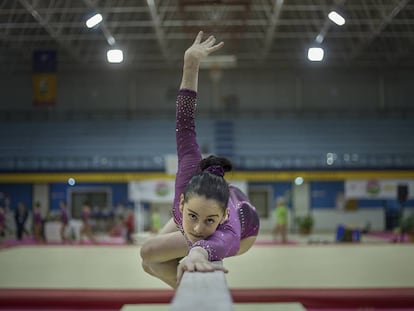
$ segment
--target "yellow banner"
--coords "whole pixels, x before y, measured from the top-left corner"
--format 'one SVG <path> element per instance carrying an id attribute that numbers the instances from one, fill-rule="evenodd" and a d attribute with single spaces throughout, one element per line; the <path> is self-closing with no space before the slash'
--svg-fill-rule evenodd
<path id="1" fill-rule="evenodd" d="M 35 73 L 32 78 L 33 88 L 33 104 L 36 106 L 52 106 L 56 104 L 57 96 L 57 75 L 54 73 Z"/>

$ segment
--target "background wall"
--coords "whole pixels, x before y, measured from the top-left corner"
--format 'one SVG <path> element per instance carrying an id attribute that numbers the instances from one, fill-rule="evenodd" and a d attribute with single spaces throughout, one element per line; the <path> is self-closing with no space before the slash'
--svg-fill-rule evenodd
<path id="1" fill-rule="evenodd" d="M 400 69 L 376 70 L 362 70 L 354 69 L 337 71 L 321 68 L 302 70 L 242 70 L 230 69 L 223 71 L 219 86 L 219 105 L 215 108 L 211 82 L 208 71 L 202 71 L 200 75 L 199 113 L 207 113 L 216 108 L 224 111 L 267 114 L 272 113 L 292 113 L 299 114 L 307 112 L 322 114 L 340 114 L 346 112 L 358 115 L 381 113 L 393 113 L 400 116 L 414 110 L 411 99 L 414 95 L 414 74 L 409 70 Z M 115 70 L 58 72 L 58 97 L 56 106 L 51 108 L 32 107 L 31 73 L 16 73 L 10 76 L 3 75 L 0 79 L 2 98 L 0 110 L 7 111 L 44 111 L 53 112 L 59 111 L 120 110 L 132 112 L 139 110 L 164 111 L 174 112 L 174 98 L 180 82 L 181 72 L 176 70 L 140 71 Z"/>
<path id="2" fill-rule="evenodd" d="M 278 170 L 286 159 L 289 165 L 296 165 L 298 160 L 292 156 L 338 152 L 352 160 L 355 154 L 396 155 L 411 157 L 414 153 L 414 141 L 409 137 L 414 130 L 413 116 L 414 76 L 412 71 L 403 69 L 377 70 L 336 70 L 317 67 L 304 70 L 227 70 L 223 72 L 216 95 L 208 71 L 201 71 L 198 106 L 199 143 L 206 153 L 225 151 L 240 158 L 235 164 L 249 168 L 249 157 L 255 157 L 255 165 L 264 170 Z M 125 156 L 133 159 L 127 168 L 142 155 L 153 158 L 157 170 L 163 170 L 162 159 L 165 155 L 174 153 L 174 128 L 175 98 L 180 81 L 181 72 L 174 70 L 142 71 L 135 70 L 82 71 L 78 69 L 58 72 L 58 101 L 54 107 L 34 107 L 32 103 L 31 73 L 18 73 L 0 77 L 1 100 L 0 109 L 0 156 L 21 157 L 75 157 L 89 156 L 92 162 L 85 162 L 84 169 L 108 170 L 111 157 Z M 340 221 L 362 226 L 369 220 L 374 229 L 382 230 L 384 226 L 383 203 L 378 201 L 358 202 L 359 210 L 346 212 L 338 206 L 343 185 L 343 181 L 310 182 L 306 200 L 314 217 L 316 230 L 331 230 Z M 0 193 L 12 196 L 12 208 L 20 201 L 31 207 L 33 203 L 33 184 L 0 183 Z M 44 198 L 52 210 L 56 209 L 60 200 L 67 199 L 67 184 L 43 182 L 49 189 L 48 198 Z M 273 189 L 274 200 L 279 196 L 290 196 L 291 182 L 253 181 L 250 185 L 262 185 Z M 126 183 L 109 183 L 105 184 L 112 189 L 113 206 L 127 199 Z M 218 149 L 223 144 L 217 133 L 217 123 L 223 121 L 232 135 L 230 148 Z M 270 229 L 273 224 L 273 205 L 269 203 L 269 218 L 263 220 L 263 228 Z M 49 163 L 38 163 L 32 167 L 33 171 L 47 169 Z M 101 184 L 91 180 L 85 187 Z M 291 201 L 291 212 L 296 208 Z M 37 200 L 40 191 L 35 191 Z"/>
<path id="3" fill-rule="evenodd" d="M 384 200 L 373 199 L 355 200 L 351 208 L 347 208 L 347 203 L 343 198 L 344 181 L 336 181 L 310 182 L 306 188 L 309 196 L 305 197 L 301 194 L 297 199 L 293 188 L 298 189 L 302 186 L 293 186 L 291 182 L 249 182 L 249 189 L 260 188 L 268 188 L 271 196 L 268 206 L 258 206 L 258 208 L 268 210 L 267 217 L 261 218 L 261 232 L 268 232 L 273 229 L 275 222 L 274 208 L 277 197 L 284 197 L 289 207 L 289 230 L 295 230 L 294 220 L 296 216 L 304 215 L 300 200 L 309 202 L 309 207 L 307 214 L 314 216 L 314 231 L 333 231 L 340 224 L 365 228 L 368 224 L 370 229 L 376 231 L 384 231 L 386 227 L 386 208 L 393 206 L 399 209 L 399 204 L 396 199 Z M 69 201 L 69 191 L 84 191 L 104 188 L 109 190 L 111 201 L 108 206 L 100 206 L 100 208 L 108 208 L 114 212 L 120 206 L 127 208 L 133 207 L 132 199 L 128 197 L 128 183 L 89 183 L 80 183 L 74 186 L 63 183 L 47 183 L 48 192 L 42 196 L 33 197 L 33 193 L 39 184 L 8 184 L 0 183 L 0 206 L 6 206 L 11 212 L 15 209 L 18 203 L 22 202 L 31 210 L 36 200 L 47 201 L 49 215 L 59 215 L 59 201 Z M 145 201 L 143 207 L 146 214 L 142 217 L 147 217 L 151 207 L 159 207 L 164 222 L 170 214 L 171 204 L 154 204 Z M 410 198 L 405 204 L 404 214 L 407 215 L 414 212 L 414 203 L 413 194 L 410 194 Z M 40 185 L 44 187 L 45 183 Z"/>

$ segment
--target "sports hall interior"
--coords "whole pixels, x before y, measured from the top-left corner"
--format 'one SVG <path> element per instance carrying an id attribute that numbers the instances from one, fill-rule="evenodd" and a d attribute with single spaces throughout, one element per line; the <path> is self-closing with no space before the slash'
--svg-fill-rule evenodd
<path id="1" fill-rule="evenodd" d="M 181 78 L 184 53 L 200 29 L 225 44 L 222 50 L 206 59 L 200 69 L 196 115 L 197 138 L 203 155 L 215 154 L 229 158 L 235 167 L 225 178 L 245 190 L 260 215 L 260 231 L 255 245 L 244 255 L 224 259 L 226 283 L 236 310 L 307 310 L 311 311 L 414 310 L 414 102 L 414 2 L 409 0 L 122 0 L 110 1 L 88 0 L 4 0 L 0 5 L 0 311 L 33 310 L 168 310 L 175 292 L 161 281 L 145 273 L 141 266 L 140 246 L 155 233 L 151 216 L 156 212 L 162 225 L 170 219 L 177 165 L 175 138 L 175 101 Z M 287 240 L 276 231 L 276 203 L 282 200 L 288 208 Z M 92 238 L 80 235 L 82 209 L 87 201 L 91 210 Z M 14 216 L 19 204 L 29 211 L 22 235 L 18 237 Z M 66 241 L 62 241 L 60 233 L 60 202 L 66 203 L 70 223 L 65 231 Z M 43 229 L 35 234 L 33 217 L 36 206 L 40 209 Z M 86 21 L 98 12 L 103 20 L 88 29 Z M 132 217 L 133 233 L 129 241 L 126 236 L 127 217 Z M 341 26 L 330 18 L 332 10 L 345 19 Z M 311 51 L 319 51 L 320 60 L 312 59 Z M 212 296 L 210 309 L 216 310 Z M 109 59 L 115 54 L 123 59 Z"/>

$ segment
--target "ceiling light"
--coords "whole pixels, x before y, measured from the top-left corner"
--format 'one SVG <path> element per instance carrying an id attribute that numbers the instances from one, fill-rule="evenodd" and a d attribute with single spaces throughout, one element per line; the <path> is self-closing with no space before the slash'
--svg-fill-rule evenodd
<path id="1" fill-rule="evenodd" d="M 335 11 L 331 11 L 328 15 L 329 19 L 336 24 L 340 26 L 344 25 L 345 24 L 345 20 L 340 14 Z"/>
<path id="2" fill-rule="evenodd" d="M 323 60 L 324 56 L 324 51 L 322 48 L 316 47 L 312 47 L 314 48 L 309 48 L 308 53 L 308 59 L 311 61 L 319 61 Z"/>
<path id="3" fill-rule="evenodd" d="M 91 17 L 86 21 L 86 25 L 88 28 L 92 28 L 99 24 L 103 19 L 101 14 L 97 13 Z"/>
<path id="4" fill-rule="evenodd" d="M 122 50 L 118 49 L 110 49 L 112 50 L 108 50 L 107 55 L 107 59 L 109 63 L 121 63 L 123 60 L 123 54 Z"/>
<path id="5" fill-rule="evenodd" d="M 114 37 L 111 35 L 109 35 L 107 39 L 108 44 L 110 45 L 114 45 L 116 41 Z"/>
<path id="6" fill-rule="evenodd" d="M 325 37 L 321 34 L 318 34 L 315 40 L 318 44 L 321 44 L 323 42 L 324 38 Z"/>

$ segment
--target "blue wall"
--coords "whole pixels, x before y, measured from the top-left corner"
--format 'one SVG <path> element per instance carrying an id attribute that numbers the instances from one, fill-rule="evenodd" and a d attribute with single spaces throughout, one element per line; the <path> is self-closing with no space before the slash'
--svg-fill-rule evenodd
<path id="1" fill-rule="evenodd" d="M 311 207 L 316 209 L 321 208 L 335 208 L 337 196 L 344 193 L 344 182 L 330 181 L 326 181 L 322 182 L 310 182 L 311 200 Z"/>
<path id="2" fill-rule="evenodd" d="M 67 197 L 69 188 L 75 188 L 79 189 L 83 188 L 100 187 L 106 187 L 111 189 L 112 193 L 112 206 L 115 206 L 121 202 L 124 206 L 128 205 L 128 183 L 79 183 L 74 186 L 70 186 L 66 183 L 51 183 L 50 186 L 50 210 L 59 210 L 59 201 L 67 201 Z"/>
<path id="3" fill-rule="evenodd" d="M 310 182 L 311 198 L 311 209 L 335 209 L 337 195 L 344 192 L 344 182 L 340 181 L 325 181 L 321 182 Z M 22 201 L 30 210 L 33 205 L 33 184 L 0 184 L 0 205 L 5 206 L 8 199 L 10 202 L 10 208 L 15 209 L 18 203 Z M 125 206 L 129 206 L 128 195 L 128 183 L 79 183 L 72 187 L 80 188 L 90 188 L 103 187 L 110 188 L 112 192 L 112 207 L 121 203 Z M 290 208 L 291 206 L 291 192 L 292 182 L 251 182 L 248 186 L 265 186 L 271 188 L 273 192 L 273 203 L 279 197 L 284 197 Z M 71 188 L 67 183 L 50 183 L 50 211 L 59 210 L 59 201 L 67 201 L 68 190 Z M 358 207 L 363 208 L 376 208 L 378 207 L 399 208 L 399 203 L 395 200 L 370 200 L 366 199 L 357 201 Z M 408 200 L 404 206 L 408 209 L 414 209 L 414 200 Z M 274 207 L 271 201 L 270 209 Z"/>
<path id="4" fill-rule="evenodd" d="M 19 202 L 23 203 L 31 211 L 33 204 L 33 188 L 32 184 L 0 184 L 0 206 L 6 207 L 8 200 L 9 202 L 9 206 L 13 211 L 17 206 Z"/>

